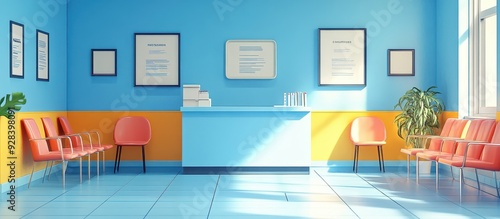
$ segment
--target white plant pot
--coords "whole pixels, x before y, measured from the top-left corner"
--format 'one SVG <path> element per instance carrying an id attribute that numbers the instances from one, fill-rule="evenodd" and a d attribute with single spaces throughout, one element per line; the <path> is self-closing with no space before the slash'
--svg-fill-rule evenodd
<path id="1" fill-rule="evenodd" d="M 430 174 L 431 171 L 432 161 L 424 160 L 423 161 L 419 161 L 419 170 L 420 174 Z"/>

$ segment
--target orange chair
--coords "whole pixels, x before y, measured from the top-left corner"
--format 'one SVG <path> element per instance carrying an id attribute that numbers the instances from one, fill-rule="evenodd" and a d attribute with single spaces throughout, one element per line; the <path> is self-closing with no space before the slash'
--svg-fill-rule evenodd
<path id="1" fill-rule="evenodd" d="M 441 154 L 435 158 L 436 162 L 436 190 L 439 185 L 439 158 L 450 159 L 463 159 L 464 154 L 468 143 L 472 143 L 491 142 L 492 137 L 494 133 L 496 124 L 497 122 L 493 119 L 485 119 L 481 121 L 480 126 L 478 130 L 475 138 L 471 140 L 466 139 L 464 140 L 444 140 L 447 141 L 453 141 L 456 145 L 456 151 L 452 154 Z M 482 148 L 479 146 L 475 151 L 471 150 L 469 154 L 470 157 L 479 158 L 482 151 Z M 452 177 L 453 179 L 453 171 L 451 171 Z M 478 188 L 480 187 L 478 180 Z M 450 170 L 452 167 L 450 165 Z"/>
<path id="2" fill-rule="evenodd" d="M 385 168 L 384 163 L 382 146 L 386 144 L 386 128 L 383 122 L 379 118 L 371 116 L 367 116 L 363 117 L 358 117 L 354 119 L 351 125 L 350 139 L 355 146 L 354 156 L 353 171 L 357 173 L 358 169 L 359 155 L 359 146 L 377 146 L 379 166 L 380 171 L 385 172 Z"/>
<path id="3" fill-rule="evenodd" d="M 79 132 L 77 133 L 73 132 L 73 131 L 67 118 L 63 116 L 62 117 L 58 117 L 58 123 L 61 129 L 65 135 L 71 135 L 76 134 L 84 136 L 86 136 L 90 144 L 86 144 L 83 146 L 87 148 L 90 147 L 97 150 L 98 152 L 102 152 L 102 171 L 105 172 L 105 151 L 110 149 L 113 148 L 113 145 L 105 144 L 101 144 L 101 140 L 100 135 L 98 131 Z M 99 175 L 99 155 L 97 152 L 97 175 Z M 95 141 L 91 140 L 93 135 L 94 136 L 98 139 Z"/>
<path id="4" fill-rule="evenodd" d="M 21 121 L 30 143 L 33 161 L 32 169 L 28 185 L 29 189 L 36 162 L 41 162 L 46 161 L 46 167 L 49 161 L 62 161 L 62 181 L 63 189 L 65 186 L 65 176 L 67 161 L 77 158 L 79 158 L 80 166 L 80 184 L 82 181 L 82 168 L 81 170 L 82 156 L 86 156 L 86 152 L 79 152 L 71 150 L 66 154 L 62 149 L 62 144 L 61 139 L 67 138 L 69 137 L 50 137 L 42 138 L 40 131 L 34 119 L 30 118 L 26 118 L 21 120 Z M 61 150 L 57 151 L 50 151 L 46 140 L 57 140 L 57 147 Z M 45 178 L 46 169 L 45 167 L 44 178 Z M 71 141 L 70 143 L 70 148 L 72 149 Z"/>
<path id="5" fill-rule="evenodd" d="M 423 137 L 426 141 L 430 139 L 429 145 L 427 149 L 422 149 L 418 151 L 415 155 L 424 151 L 440 151 L 441 149 L 441 145 L 443 141 L 443 138 L 451 138 L 456 139 L 460 138 L 464 135 L 464 131 L 465 127 L 469 124 L 470 120 L 460 119 L 454 119 L 453 123 L 447 136 L 444 137 L 440 136 Z M 419 157 L 416 157 L 416 182 L 419 183 Z M 416 138 L 421 137 L 419 136 L 415 136 Z"/>
<path id="6" fill-rule="evenodd" d="M 456 119 L 457 118 L 448 118 L 442 128 L 440 135 L 409 135 L 408 138 L 425 138 L 425 141 L 423 145 L 426 145 L 427 141 L 428 140 L 437 137 L 444 137 L 449 136 L 450 131 L 452 126 Z M 407 176 L 409 179 L 410 175 L 410 164 L 411 156 L 415 156 L 416 154 L 425 150 L 427 150 L 424 148 L 404 148 L 399 151 L 407 155 Z"/>
<path id="7" fill-rule="evenodd" d="M 463 168 L 475 168 L 476 178 L 478 182 L 478 189 L 480 189 L 478 177 L 477 173 L 477 169 L 492 171 L 494 172 L 495 180 L 495 186 L 497 191 L 497 195 L 500 196 L 500 193 L 498 189 L 496 171 L 500 171 L 500 159 L 498 159 L 500 156 L 500 121 L 496 125 L 495 130 L 490 143 L 478 142 L 470 142 L 466 145 L 463 157 L 459 156 L 447 157 L 440 157 L 437 161 L 441 164 L 445 164 L 450 166 L 459 168 L 459 177 L 460 201 L 462 196 L 463 172 Z M 480 156 L 476 155 L 480 154 Z"/>
<path id="8" fill-rule="evenodd" d="M 63 135 L 64 137 L 68 137 L 70 140 L 73 147 L 71 148 L 64 148 L 63 146 L 62 150 L 66 153 L 70 152 L 70 150 L 73 150 L 79 152 L 85 152 L 87 157 L 88 157 L 88 179 L 90 179 L 90 156 L 95 153 L 97 153 L 97 150 L 91 147 L 84 147 L 83 144 L 82 138 L 80 135 L 76 134 L 71 134 L 73 135 Z M 48 117 L 43 117 L 41 118 L 45 134 L 48 137 L 58 137 L 59 135 L 54 124 L 50 118 Z M 60 150 L 57 146 L 56 142 L 52 141 L 54 140 L 49 140 L 49 147 L 51 151 L 58 151 Z"/>
<path id="9" fill-rule="evenodd" d="M 145 117 L 137 116 L 121 117 L 116 123 L 114 129 L 114 140 L 117 147 L 115 162 L 114 172 L 119 171 L 119 168 L 121 157 L 122 146 L 141 146 L 142 148 L 143 171 L 146 172 L 145 157 L 144 146 L 148 144 L 151 139 L 151 128 L 150 123 Z"/>

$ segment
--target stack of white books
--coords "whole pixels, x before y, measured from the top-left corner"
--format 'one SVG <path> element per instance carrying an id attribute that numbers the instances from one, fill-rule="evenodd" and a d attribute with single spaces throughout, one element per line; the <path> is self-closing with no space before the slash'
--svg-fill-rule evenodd
<path id="1" fill-rule="evenodd" d="M 210 100 L 209 95 L 208 91 L 200 90 L 201 85 L 183 85 L 183 107 L 211 107 L 211 98 Z"/>

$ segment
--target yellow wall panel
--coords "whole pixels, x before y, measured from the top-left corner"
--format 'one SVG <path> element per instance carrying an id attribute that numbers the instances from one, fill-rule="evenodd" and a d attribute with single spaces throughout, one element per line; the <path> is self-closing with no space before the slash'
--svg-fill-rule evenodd
<path id="1" fill-rule="evenodd" d="M 32 163 L 32 159 L 31 150 L 28 139 L 25 136 L 21 127 L 21 119 L 26 118 L 33 118 L 37 122 L 42 135 L 44 137 L 43 127 L 40 118 L 43 117 L 50 117 L 55 123 L 57 116 L 65 116 L 67 112 L 19 112 L 15 114 L 15 133 L 16 135 L 15 154 L 10 156 L 8 145 L 9 147 L 8 137 L 9 139 L 8 119 L 4 117 L 0 117 L 0 139 L 2 139 L 0 143 L 0 183 L 8 182 L 9 176 L 11 171 L 8 165 L 11 161 L 15 161 L 15 174 L 17 178 L 31 173 Z M 39 170 L 45 167 L 45 163 L 36 163 L 35 171 Z M 8 159 L 12 156 L 18 159 Z"/>
<path id="2" fill-rule="evenodd" d="M 381 111 L 359 112 L 353 112 L 341 111 L 337 112 L 331 111 L 325 111 L 323 112 L 312 112 L 312 155 L 312 161 L 326 161 L 330 160 L 337 161 L 342 161 L 353 160 L 354 151 L 354 147 L 350 140 L 349 134 L 351 121 L 356 117 L 361 116 L 376 116 L 382 119 L 387 129 L 387 144 L 383 146 L 384 160 L 405 160 L 406 158 L 400 151 L 400 149 L 406 147 L 404 140 L 397 136 L 397 129 L 396 125 L 393 121 L 395 117 L 400 112 L 394 111 Z M 378 160 L 376 147 L 367 147 L 365 148 L 360 148 L 360 152 L 359 156 L 360 160 Z M 452 117 L 456 118 L 457 114 L 445 112 L 440 119 L 444 122 L 446 118 Z"/>
<path id="3" fill-rule="evenodd" d="M 113 136 L 114 125 L 119 118 L 123 116 L 144 116 L 150 121 L 152 129 L 152 138 L 150 143 L 145 147 L 146 159 L 163 161 L 172 160 L 179 161 L 182 157 L 182 137 L 181 133 L 182 129 L 182 116 L 181 112 L 162 112 L 156 111 L 126 112 L 98 112 L 94 111 L 90 112 L 83 112 L 79 111 L 75 112 L 68 112 L 68 119 L 74 132 L 91 131 L 100 131 L 102 139 L 101 143 L 114 145 Z M 121 160 L 142 160 L 141 151 L 141 147 L 123 147 Z M 106 160 L 115 160 L 116 147 L 106 152 Z"/>

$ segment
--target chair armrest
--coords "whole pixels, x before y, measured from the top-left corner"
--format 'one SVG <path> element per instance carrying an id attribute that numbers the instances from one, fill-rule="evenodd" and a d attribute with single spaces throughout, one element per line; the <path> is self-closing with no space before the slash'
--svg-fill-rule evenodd
<path id="1" fill-rule="evenodd" d="M 71 141 L 70 136 L 55 136 L 53 137 L 49 137 L 33 139 L 29 139 L 29 141 L 37 141 L 44 140 L 42 141 L 53 140 L 57 140 L 58 146 L 58 148 L 61 153 L 62 156 L 63 154 L 62 143 L 61 139 L 68 139 L 70 145 L 71 151 L 72 154 L 74 151 L 73 146 Z"/>
<path id="2" fill-rule="evenodd" d="M 100 135 L 98 131 L 84 131 L 86 132 L 82 132 L 74 133 L 75 134 L 82 135 L 86 135 L 88 137 L 91 149 L 92 148 L 93 148 L 94 143 L 93 142 L 92 138 L 92 134 L 95 134 L 97 137 L 97 144 L 100 148 L 101 144 Z"/>

